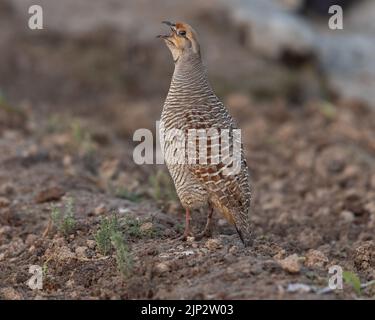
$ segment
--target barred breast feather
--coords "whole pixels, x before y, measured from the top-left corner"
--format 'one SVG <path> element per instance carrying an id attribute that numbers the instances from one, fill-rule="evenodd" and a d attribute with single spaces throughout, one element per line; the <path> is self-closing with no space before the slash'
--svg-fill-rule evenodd
<path id="1" fill-rule="evenodd" d="M 201 207 L 209 203 L 227 219 L 230 223 L 234 225 L 243 241 L 250 241 L 249 213 L 250 201 L 250 191 L 248 170 L 240 138 L 233 135 L 233 131 L 237 126 L 226 108 L 214 93 L 209 84 L 205 70 L 200 59 L 189 56 L 189 60 L 176 66 L 167 98 L 164 105 L 161 120 L 161 143 L 166 163 L 176 187 L 177 193 L 184 207 L 194 209 Z M 185 157 L 185 163 L 174 163 L 172 160 L 183 147 L 188 148 L 177 137 L 169 136 L 171 130 L 177 129 L 184 132 L 185 142 L 188 141 L 188 129 L 203 129 L 207 130 L 215 128 L 219 133 L 227 129 L 230 133 L 229 149 L 236 141 L 241 147 L 241 155 L 240 168 L 236 174 L 225 174 L 225 171 L 230 169 L 230 163 L 224 161 L 214 162 L 212 152 L 215 141 L 209 138 L 207 142 L 207 163 L 189 163 Z"/>

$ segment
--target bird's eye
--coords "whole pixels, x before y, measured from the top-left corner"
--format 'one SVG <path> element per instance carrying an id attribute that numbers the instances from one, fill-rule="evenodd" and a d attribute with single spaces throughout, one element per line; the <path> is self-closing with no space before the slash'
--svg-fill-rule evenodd
<path id="1" fill-rule="evenodd" d="M 177 33 L 181 36 L 185 36 L 186 35 L 186 31 L 185 30 L 181 30 Z"/>

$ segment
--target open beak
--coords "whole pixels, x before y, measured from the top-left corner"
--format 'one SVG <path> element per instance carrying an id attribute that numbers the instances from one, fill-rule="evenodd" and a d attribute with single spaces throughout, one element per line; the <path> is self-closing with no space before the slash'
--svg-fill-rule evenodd
<path id="1" fill-rule="evenodd" d="M 170 40 L 168 39 L 171 38 L 176 32 L 176 25 L 173 23 L 168 21 L 164 21 L 161 23 L 165 24 L 171 28 L 169 29 L 173 32 L 168 35 L 158 35 L 157 38 L 161 38 L 170 42 L 173 44 L 174 43 Z"/>

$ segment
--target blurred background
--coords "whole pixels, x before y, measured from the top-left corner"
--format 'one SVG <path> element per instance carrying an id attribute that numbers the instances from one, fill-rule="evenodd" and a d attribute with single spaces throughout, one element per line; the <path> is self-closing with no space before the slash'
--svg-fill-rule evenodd
<path id="1" fill-rule="evenodd" d="M 291 247 L 300 252 L 313 248 L 324 253 L 329 261 L 338 259 L 366 279 L 374 276 L 375 172 L 375 2 L 370 0 L 210 0 L 204 1 L 100 0 L 0 0 L 0 224 L 13 227 L 0 233 L 0 245 L 11 256 L 17 252 L 11 244 L 11 239 L 19 239 L 19 246 L 26 246 L 26 234 L 39 234 L 44 230 L 49 216 L 48 203 L 69 195 L 76 199 L 78 216 L 84 219 L 102 214 L 111 208 L 125 207 L 136 215 L 147 218 L 156 211 L 163 215 L 159 222 L 163 234 L 170 236 L 169 226 L 183 217 L 165 166 L 136 166 L 132 159 L 134 130 L 141 128 L 155 129 L 155 121 L 159 119 L 173 71 L 173 62 L 165 45 L 154 37 L 167 29 L 160 22 L 166 20 L 188 22 L 197 30 L 210 80 L 215 91 L 241 126 L 253 183 L 252 221 L 257 234 L 270 234 L 269 241 L 276 241 L 288 251 Z M 334 4 L 342 5 L 344 12 L 344 30 L 328 29 L 328 7 Z M 43 7 L 44 30 L 28 29 L 28 7 L 37 3 Z M 154 290 L 152 297 L 176 297 L 178 288 L 168 292 Z M 128 291 L 130 297 L 148 296 L 134 289 Z M 350 249 L 368 253 L 365 258 Z"/>

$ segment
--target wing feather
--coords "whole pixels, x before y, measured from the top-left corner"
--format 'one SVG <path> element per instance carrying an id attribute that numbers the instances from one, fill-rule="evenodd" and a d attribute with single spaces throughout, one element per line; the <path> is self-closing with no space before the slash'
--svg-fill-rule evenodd
<path id="1" fill-rule="evenodd" d="M 209 106 L 205 104 L 201 105 L 193 111 L 187 112 L 188 129 L 206 129 L 215 128 L 220 132 L 223 130 L 229 130 L 230 135 L 229 144 L 229 148 L 232 149 L 235 142 L 240 144 L 241 148 L 241 158 L 239 171 L 235 174 L 224 174 L 231 168 L 231 164 L 221 158 L 219 162 L 212 161 L 214 156 L 213 147 L 217 141 L 215 138 L 207 136 L 207 163 L 187 164 L 192 175 L 202 183 L 210 195 L 210 201 L 215 208 L 219 210 L 230 223 L 234 225 L 241 238 L 244 243 L 250 240 L 250 230 L 248 213 L 250 205 L 250 191 L 248 170 L 240 137 L 233 135 L 233 130 L 238 128 L 224 106 L 217 99 L 215 112 L 210 112 Z M 199 159 L 199 141 L 197 141 L 195 150 L 197 159 Z"/>

